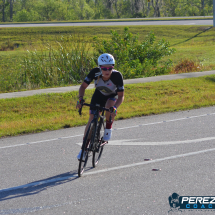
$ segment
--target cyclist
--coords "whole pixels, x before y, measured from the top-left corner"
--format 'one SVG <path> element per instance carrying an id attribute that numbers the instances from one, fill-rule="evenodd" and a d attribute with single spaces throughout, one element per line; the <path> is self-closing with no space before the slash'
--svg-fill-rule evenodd
<path id="1" fill-rule="evenodd" d="M 98 67 L 92 69 L 87 76 L 84 81 L 81 85 L 79 89 L 79 98 L 76 108 L 81 108 L 81 102 L 84 96 L 85 90 L 94 79 L 95 87 L 96 88 L 91 100 L 91 104 L 95 105 L 98 104 L 109 109 L 112 108 L 113 112 L 111 113 L 112 121 L 109 121 L 110 117 L 110 112 L 106 111 L 106 126 L 103 139 L 105 141 L 109 141 L 111 137 L 112 129 L 112 124 L 117 113 L 117 108 L 120 106 L 124 99 L 124 87 L 122 74 L 118 71 L 114 69 L 115 61 L 114 57 L 111 54 L 105 53 L 98 57 Z M 85 137 L 88 127 L 94 116 L 94 109 L 90 106 L 90 113 L 89 120 L 86 126 L 84 134 Z M 76 157 L 80 160 L 82 149 Z"/>

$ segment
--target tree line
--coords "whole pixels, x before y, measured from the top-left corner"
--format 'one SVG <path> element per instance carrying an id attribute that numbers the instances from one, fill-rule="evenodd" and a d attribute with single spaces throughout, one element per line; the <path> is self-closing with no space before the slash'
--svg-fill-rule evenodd
<path id="1" fill-rule="evenodd" d="M 204 16 L 213 15 L 213 0 L 29 0 L 1 0 L 0 5 L 0 14 L 1 18 L 0 21 L 5 22 L 12 22 L 47 21 L 61 21 L 78 20 L 101 19 L 126 18 L 162 17 L 189 16 Z"/>

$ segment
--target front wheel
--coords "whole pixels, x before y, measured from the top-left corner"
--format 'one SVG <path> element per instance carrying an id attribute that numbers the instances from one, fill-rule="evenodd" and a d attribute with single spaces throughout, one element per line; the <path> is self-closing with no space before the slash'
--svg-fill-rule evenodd
<path id="1" fill-rule="evenodd" d="M 89 126 L 89 127 L 85 136 L 84 139 L 82 146 L 82 151 L 81 156 L 79 161 L 78 176 L 81 177 L 87 164 L 89 151 L 89 147 L 92 134 L 92 131 L 94 127 L 94 123 L 91 123 Z M 84 155 L 85 152 L 85 159 L 83 159 Z"/>
<path id="2" fill-rule="evenodd" d="M 88 158 L 88 153 L 90 152 L 82 150 L 82 152 L 81 157 L 79 161 L 78 176 L 81 177 L 87 164 Z M 85 151 L 85 158 L 83 161 L 83 155 Z"/>
<path id="3" fill-rule="evenodd" d="M 101 157 L 103 150 L 104 145 L 103 147 L 102 142 L 102 141 L 104 133 L 104 124 L 103 119 L 100 118 L 100 119 L 98 123 L 96 135 L 95 140 L 95 149 L 93 150 L 93 154 L 92 163 L 93 167 L 97 167 L 96 166 L 98 163 Z"/>

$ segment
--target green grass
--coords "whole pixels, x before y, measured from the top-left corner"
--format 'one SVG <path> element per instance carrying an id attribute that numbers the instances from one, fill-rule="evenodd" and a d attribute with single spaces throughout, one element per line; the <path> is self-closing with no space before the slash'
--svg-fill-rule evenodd
<path id="1" fill-rule="evenodd" d="M 63 35 L 75 35 L 73 34 L 84 36 L 87 42 L 92 42 L 93 37 L 96 36 L 101 39 L 110 38 L 110 29 L 123 33 L 124 26 L 90 26 L 88 27 L 46 27 L 24 28 L 0 28 L 0 48 L 6 46 L 14 48 L 14 50 L 0 51 L 0 93 L 21 90 L 26 90 L 27 88 L 18 87 L 17 81 L 21 72 L 20 65 L 27 52 L 26 50 L 32 50 L 36 49 L 39 50 L 44 49 L 45 43 L 55 44 L 56 39 Z M 215 29 L 210 26 L 129 26 L 129 31 L 134 34 L 139 34 L 139 39 L 141 42 L 150 31 L 154 31 L 157 40 L 164 39 L 170 42 L 171 47 L 176 49 L 176 53 L 169 57 L 173 60 L 173 67 L 177 66 L 183 59 L 193 60 L 200 65 L 198 71 L 215 70 Z M 166 61 L 167 57 L 162 60 L 162 61 Z"/>
<path id="2" fill-rule="evenodd" d="M 140 116 L 191 109 L 215 105 L 215 75 L 196 78 L 192 78 L 169 81 L 163 81 L 150 83 L 134 84 L 125 85 L 125 100 L 118 110 L 118 114 L 116 119 L 123 119 L 138 116 Z M 20 98 L 6 99 L 1 99 L 0 106 L 0 137 L 36 132 L 72 127 L 86 124 L 89 114 L 88 108 L 83 108 L 83 114 L 80 118 L 77 111 L 75 108 L 78 92 L 68 92 L 70 93 L 52 94 L 46 94 Z M 86 90 L 86 102 L 89 102 L 94 90 Z"/>
<path id="3" fill-rule="evenodd" d="M 122 34 L 124 26 L 87 26 L 83 27 L 37 27 L 27 28 L 23 27 L 15 28 L 0 28 L 0 43 L 4 42 L 7 43 L 9 38 L 13 43 L 17 43 L 21 46 L 17 50 L 31 48 L 36 46 L 40 47 L 41 43 L 46 42 L 53 43 L 56 39 L 56 37 L 67 34 L 76 34 L 85 35 L 85 39 L 86 37 L 89 42 L 95 35 L 102 39 L 106 38 L 110 38 L 110 29 L 115 30 Z M 187 42 L 192 42 L 191 40 L 194 39 L 193 42 L 202 44 L 196 44 L 199 45 L 211 43 L 215 42 L 214 35 L 215 28 L 207 29 L 213 26 L 129 26 L 129 31 L 135 34 L 139 34 L 140 42 L 151 31 L 153 31 L 157 37 L 158 40 L 164 38 L 169 41 L 172 46 L 182 45 Z"/>

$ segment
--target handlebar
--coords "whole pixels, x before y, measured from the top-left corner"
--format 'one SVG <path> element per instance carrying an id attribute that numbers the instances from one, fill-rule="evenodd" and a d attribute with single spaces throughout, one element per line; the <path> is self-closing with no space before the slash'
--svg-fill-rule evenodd
<path id="1" fill-rule="evenodd" d="M 81 105 L 82 105 L 80 109 L 79 110 L 79 115 L 81 115 L 82 109 L 83 106 L 87 106 L 97 108 L 101 111 L 106 110 L 104 111 L 109 111 L 110 113 L 114 112 L 112 111 L 111 110 L 104 107 L 94 105 L 82 102 Z"/>
<path id="2" fill-rule="evenodd" d="M 82 105 L 80 109 L 78 111 L 80 116 L 82 113 L 82 108 L 84 105 L 87 106 L 97 108 L 101 111 L 106 110 L 104 111 L 109 111 L 111 114 L 113 112 L 113 108 L 108 109 L 104 107 L 94 105 L 90 104 L 84 103 L 84 101 L 82 101 L 81 104 Z M 110 115 L 110 120 L 111 122 L 112 118 Z"/>

